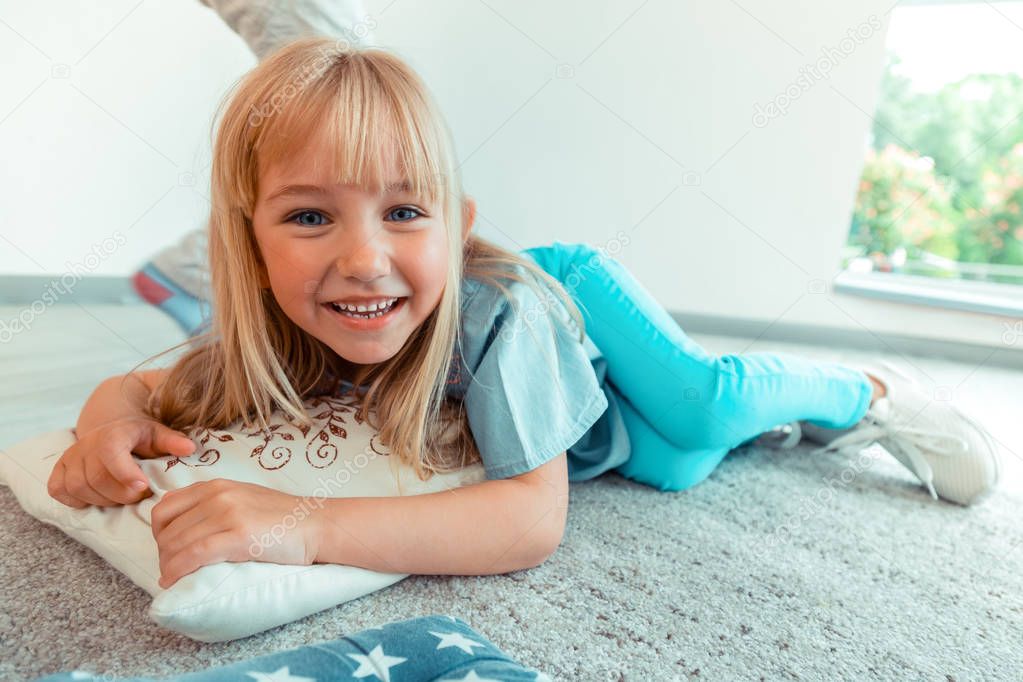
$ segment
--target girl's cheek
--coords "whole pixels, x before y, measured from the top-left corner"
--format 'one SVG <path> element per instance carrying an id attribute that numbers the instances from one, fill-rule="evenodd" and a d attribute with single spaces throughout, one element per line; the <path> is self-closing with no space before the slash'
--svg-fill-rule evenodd
<path id="1" fill-rule="evenodd" d="M 418 259 L 431 276 L 444 278 L 446 270 L 448 257 L 447 244 L 443 234 L 437 235 L 425 235 L 415 250 Z"/>
<path id="2" fill-rule="evenodd" d="M 323 245 L 317 245 L 314 240 L 296 240 L 288 240 L 273 251 L 271 257 L 277 256 L 277 265 L 284 277 L 295 276 L 304 276 L 312 273 L 323 266 L 331 264 L 334 260 L 330 249 L 325 249 Z"/>

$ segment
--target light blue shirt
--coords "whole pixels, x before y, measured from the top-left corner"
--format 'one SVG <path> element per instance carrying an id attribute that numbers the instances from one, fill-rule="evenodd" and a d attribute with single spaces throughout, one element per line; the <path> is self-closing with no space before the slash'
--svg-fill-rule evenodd
<path id="1" fill-rule="evenodd" d="M 569 481 L 588 480 L 626 461 L 630 452 L 628 436 L 618 408 L 618 397 L 606 381 L 606 360 L 587 336 L 580 342 L 578 330 L 545 282 L 538 282 L 545 296 L 540 298 L 528 284 L 502 279 L 501 283 L 510 293 L 514 304 L 497 288 L 467 277 L 462 284 L 461 354 L 448 381 L 448 396 L 463 398 L 467 415 L 488 479 L 502 479 L 528 472 L 567 450 Z"/>
<path id="2" fill-rule="evenodd" d="M 569 481 L 585 481 L 625 462 L 630 455 L 630 444 L 614 388 L 606 382 L 607 361 L 587 335 L 580 341 L 577 329 L 544 281 L 538 282 L 545 296 L 541 299 L 527 283 L 501 279 L 501 283 L 511 295 L 514 305 L 498 288 L 467 277 L 462 282 L 461 354 L 456 346 L 445 394 L 462 401 L 488 479 L 503 479 L 529 472 L 566 450 Z"/>

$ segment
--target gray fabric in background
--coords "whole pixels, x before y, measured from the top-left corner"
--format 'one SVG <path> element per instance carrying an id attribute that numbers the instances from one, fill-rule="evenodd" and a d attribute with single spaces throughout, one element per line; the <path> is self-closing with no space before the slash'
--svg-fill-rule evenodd
<path id="1" fill-rule="evenodd" d="M 145 617 L 149 597 L 86 548 L 24 513 L 9 490 L 0 486 L 0 543 L 5 548 L 0 563 L 0 678 L 14 681 L 75 667 L 115 675 L 161 675 L 194 670 L 339 636 L 381 623 L 433 612 L 460 616 L 510 654 L 562 680 L 600 680 L 885 678 L 890 679 L 1017 679 L 1023 667 L 1023 649 L 1018 638 L 1023 624 L 1023 555 L 1019 492 L 1002 492 L 972 510 L 930 500 L 905 471 L 874 447 L 869 458 L 811 457 L 803 447 L 783 453 L 748 447 L 732 452 L 705 483 L 682 493 L 661 493 L 611 474 L 572 486 L 568 528 L 561 548 L 537 569 L 496 576 L 414 576 L 384 590 L 242 641 L 202 644 L 161 629 Z"/>

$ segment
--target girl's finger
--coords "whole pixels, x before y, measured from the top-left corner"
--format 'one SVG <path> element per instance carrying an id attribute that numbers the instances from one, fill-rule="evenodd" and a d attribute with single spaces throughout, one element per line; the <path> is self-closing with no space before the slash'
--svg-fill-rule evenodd
<path id="1" fill-rule="evenodd" d="M 106 493 L 111 499 L 124 500 L 126 504 L 136 501 L 140 493 L 148 487 L 149 483 L 141 468 L 131 455 L 129 449 L 117 449 L 102 457 L 101 464 L 106 475 L 115 485 L 102 484 L 101 492 Z M 99 483 L 98 479 L 93 479 L 94 486 Z"/>
<path id="2" fill-rule="evenodd" d="M 66 463 L 64 485 L 69 495 L 90 505 L 99 506 L 108 506 L 110 502 L 97 491 L 93 489 L 86 476 L 85 466 L 80 457 Z"/>
<path id="3" fill-rule="evenodd" d="M 62 458 L 56 464 L 47 484 L 48 494 L 59 502 L 67 506 L 75 508 L 83 508 L 89 505 L 73 497 L 65 491 L 64 482 L 64 470 L 65 465 Z"/>
<path id="4" fill-rule="evenodd" d="M 198 504 L 204 486 L 198 485 L 204 482 L 197 482 L 185 487 L 166 492 L 161 500 L 151 509 L 151 526 L 154 537 L 158 537 L 167 525 L 180 515 L 192 507 Z"/>
<path id="5" fill-rule="evenodd" d="M 198 538 L 217 532 L 226 528 L 226 524 L 218 522 L 218 518 L 208 519 L 203 505 L 196 505 L 186 510 L 164 525 L 156 538 L 161 553 L 167 552 L 171 555 L 175 554 L 184 546 Z"/>
<path id="6" fill-rule="evenodd" d="M 146 430 L 135 449 L 136 453 L 145 456 L 156 457 L 169 455 L 184 456 L 192 454 L 196 450 L 196 445 L 191 438 L 156 421 L 149 421 L 142 427 Z"/>
<path id="7" fill-rule="evenodd" d="M 230 560 L 231 546 L 234 537 L 233 533 L 225 531 L 213 534 L 196 540 L 165 561 L 161 561 L 161 577 L 159 581 L 160 586 L 166 589 L 170 587 L 179 579 L 206 565 Z"/>
<path id="8" fill-rule="evenodd" d="M 105 459 L 98 457 L 90 457 L 84 464 L 86 480 L 92 488 L 112 505 L 131 504 L 138 500 L 141 491 L 130 488 L 112 475 L 109 470 L 109 464 Z"/>

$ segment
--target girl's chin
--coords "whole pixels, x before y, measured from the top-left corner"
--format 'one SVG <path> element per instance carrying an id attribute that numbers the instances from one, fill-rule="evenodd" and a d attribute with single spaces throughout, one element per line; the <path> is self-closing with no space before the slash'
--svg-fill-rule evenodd
<path id="1" fill-rule="evenodd" d="M 328 344 L 337 354 L 345 360 L 354 365 L 372 365 L 384 362 L 395 356 L 397 352 L 379 348 L 360 348 L 349 345 L 342 346 L 338 344 Z"/>

